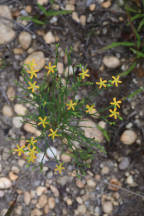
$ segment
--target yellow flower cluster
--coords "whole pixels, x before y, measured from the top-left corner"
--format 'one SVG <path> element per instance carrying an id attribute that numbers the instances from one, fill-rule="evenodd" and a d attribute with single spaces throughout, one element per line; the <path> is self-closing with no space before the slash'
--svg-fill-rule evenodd
<path id="1" fill-rule="evenodd" d="M 121 100 L 117 101 L 116 98 L 116 97 L 113 98 L 113 102 L 109 103 L 114 106 L 114 107 L 113 111 L 112 109 L 109 109 L 109 110 L 111 114 L 110 113 L 109 117 L 114 117 L 114 119 L 117 119 L 118 115 L 119 117 L 119 112 L 117 112 L 117 107 L 120 108 L 120 105 L 118 105 L 122 103 L 122 102 Z M 118 84 L 123 82 L 119 80 L 120 76 L 118 75 L 117 77 L 113 76 L 112 77 L 113 80 L 109 82 L 113 85 L 115 84 L 116 87 L 118 87 Z M 100 82 L 96 82 L 96 83 L 99 87 L 100 88 L 104 87 L 105 88 L 107 87 L 106 82 L 107 84 L 107 80 L 102 80 L 102 78 L 100 78 Z"/>
<path id="2" fill-rule="evenodd" d="M 23 155 L 25 159 L 26 158 L 28 161 L 29 162 L 34 162 L 36 158 L 36 154 L 39 152 L 35 149 L 37 149 L 35 145 L 35 144 L 37 141 L 38 140 L 34 139 L 34 137 L 33 138 L 32 136 L 30 140 L 26 140 L 27 143 L 28 141 L 28 145 L 26 145 L 28 146 L 24 145 L 21 146 L 17 144 L 17 148 L 13 149 L 14 152 L 18 152 L 18 156 L 19 156 Z"/>
<path id="3" fill-rule="evenodd" d="M 120 101 L 119 99 L 117 102 L 116 97 L 114 97 L 113 100 L 114 101 L 109 103 L 114 106 L 114 110 L 110 109 L 109 110 L 111 114 L 110 113 L 109 117 L 114 117 L 114 119 L 117 119 L 118 115 L 119 117 L 119 112 L 117 112 L 117 107 L 120 108 L 120 105 L 118 105 L 122 103 L 121 99 Z"/>
<path id="4" fill-rule="evenodd" d="M 33 61 L 28 62 L 26 72 L 30 74 L 31 75 L 30 78 L 32 81 L 33 77 L 37 78 L 37 74 L 36 73 L 40 70 L 36 69 L 35 69 L 37 65 L 34 59 L 31 60 Z M 31 89 L 33 94 L 36 88 L 38 88 L 40 87 L 35 84 L 38 82 L 34 81 L 36 82 L 31 83 L 33 82 L 28 82 L 29 86 L 28 89 Z M 50 73 L 54 73 L 54 68 L 56 68 L 56 65 L 52 66 L 50 61 L 49 66 L 45 66 L 46 69 L 48 69 L 48 76 L 49 74 Z"/>
<path id="5" fill-rule="evenodd" d="M 37 74 L 36 73 L 40 70 L 36 69 L 35 69 L 37 65 L 34 59 L 31 60 L 33 61 L 28 62 L 26 72 L 30 74 L 31 75 L 30 78 L 32 81 L 33 77 L 35 77 L 37 78 Z M 38 82 L 34 81 L 36 82 L 31 83 L 33 82 L 28 82 L 29 85 L 28 89 L 31 89 L 33 94 L 36 88 L 38 88 L 40 87 L 35 84 Z"/>
<path id="6" fill-rule="evenodd" d="M 119 80 L 120 76 L 118 75 L 117 77 L 113 76 L 112 77 L 113 80 L 109 82 L 113 85 L 115 84 L 116 87 L 118 87 L 118 83 L 122 83 L 123 82 Z M 101 88 L 103 87 L 105 88 L 108 86 L 104 83 L 107 83 L 107 80 L 102 80 L 102 78 L 100 78 L 100 81 L 95 83 L 100 86 L 98 87 Z"/>
<path id="7" fill-rule="evenodd" d="M 17 148 L 13 150 L 18 153 L 19 156 L 24 155 L 28 161 L 29 162 L 34 162 L 36 158 L 36 154 L 38 153 L 37 148 L 35 144 L 38 141 L 32 137 L 31 139 L 26 141 L 27 143 L 28 141 L 28 145 L 24 145 L 20 146 L 17 143 Z M 37 78 L 37 72 L 40 70 L 36 69 L 37 65 L 34 59 L 32 61 L 28 63 L 26 71 L 30 76 L 31 81 L 28 82 L 29 86 L 28 89 L 31 89 L 32 93 L 36 91 L 34 90 L 40 88 L 37 84 L 37 82 L 32 80 L 34 77 Z M 106 88 L 108 86 L 110 86 L 115 85 L 117 88 L 119 83 L 123 82 L 119 80 L 120 76 L 114 77 L 116 76 L 112 76 L 112 80 L 108 81 L 104 80 L 100 77 L 100 78 L 99 82 L 95 82 L 101 90 L 102 87 Z M 120 104 L 123 102 L 120 100 L 117 101 L 115 97 L 114 97 L 112 102 L 109 103 L 114 106 L 114 109 L 109 109 L 110 114 L 109 117 L 114 117 L 116 120 L 120 112 L 117 112 L 117 108 L 120 108 Z M 37 124 L 42 126 L 45 129 L 50 123 L 47 116 L 39 116 L 38 118 L 39 122 Z M 94 104 L 90 105 L 87 104 L 85 107 L 85 112 L 91 114 L 91 115 L 96 113 L 95 105 Z M 77 101 L 73 102 L 73 100 L 69 100 L 66 104 L 67 110 L 71 110 L 74 111 L 77 105 Z M 89 70 L 81 67 L 81 73 L 79 73 L 79 75 L 83 81 L 86 77 L 90 77 Z M 48 137 L 51 137 L 53 141 L 56 137 L 61 135 L 57 133 L 58 129 L 52 130 L 54 129 L 50 128 Z M 48 75 L 54 73 L 55 71 L 56 65 L 51 66 L 53 65 L 49 61 L 49 65 L 44 68 L 48 70 L 47 73 Z M 56 165 L 55 172 L 59 172 L 61 175 L 61 173 L 64 168 L 61 163 Z M 108 84 L 109 81 L 111 85 Z"/>

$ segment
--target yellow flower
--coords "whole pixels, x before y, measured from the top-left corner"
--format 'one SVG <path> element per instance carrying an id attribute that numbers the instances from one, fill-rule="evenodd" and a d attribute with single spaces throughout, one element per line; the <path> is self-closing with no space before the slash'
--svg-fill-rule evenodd
<path id="1" fill-rule="evenodd" d="M 28 64 L 27 64 L 29 69 L 34 69 L 34 66 L 38 66 L 37 65 L 35 61 L 35 59 L 32 59 L 32 61 L 29 61 Z"/>
<path id="2" fill-rule="evenodd" d="M 34 69 L 36 68 L 34 67 L 38 65 L 36 64 L 34 58 L 32 61 L 27 64 L 27 68 L 29 69 L 26 69 L 27 73 L 31 74 L 30 78 L 31 80 L 34 76 L 37 77 L 37 76 L 36 72 L 40 71 L 38 69 Z"/>
<path id="3" fill-rule="evenodd" d="M 107 80 L 102 80 L 102 78 L 100 78 L 100 82 L 96 82 L 97 86 L 98 84 L 100 89 L 101 88 L 103 87 L 101 86 L 106 87 L 106 84 L 104 83 L 107 83 Z"/>
<path id="4" fill-rule="evenodd" d="M 116 87 L 118 87 L 118 83 L 122 83 L 123 82 L 119 80 L 120 76 L 118 74 L 117 79 L 114 75 L 113 77 L 112 75 L 113 81 L 110 83 L 115 84 Z"/>
<path id="5" fill-rule="evenodd" d="M 95 110 L 94 105 L 88 106 L 90 105 L 86 105 L 86 110 L 87 108 L 86 112 L 88 112 L 90 114 L 94 114 L 96 112 L 96 108 Z"/>
<path id="6" fill-rule="evenodd" d="M 47 124 L 49 123 L 47 121 L 46 123 L 47 117 L 41 118 L 43 117 L 39 117 L 38 119 L 42 122 L 39 122 L 38 125 L 41 125 L 42 124 L 45 129 L 46 125 Z"/>
<path id="7" fill-rule="evenodd" d="M 66 109 L 70 110 L 70 109 L 74 110 L 76 105 L 77 105 L 76 101 L 74 104 L 71 99 L 68 104 L 65 105 L 69 108 Z"/>
<path id="8" fill-rule="evenodd" d="M 114 110 L 110 109 L 109 110 L 112 114 L 109 115 L 109 117 L 115 116 L 114 117 L 116 120 L 117 118 L 117 117 L 119 114 L 120 113 L 115 111 L 117 111 L 117 108 L 114 108 Z"/>
<path id="9" fill-rule="evenodd" d="M 113 100 L 113 102 L 110 102 L 110 104 L 115 106 L 116 107 L 120 108 L 120 105 L 119 104 L 123 102 L 121 100 L 117 101 L 116 102 L 116 97 L 114 97 Z"/>
<path id="10" fill-rule="evenodd" d="M 52 66 L 51 63 L 50 61 L 49 66 L 45 66 L 46 69 L 48 69 L 48 75 L 50 73 L 54 73 L 54 68 L 56 68 L 56 65 Z"/>
<path id="11" fill-rule="evenodd" d="M 30 143 L 28 144 L 34 146 L 37 141 L 36 138 L 34 141 L 34 137 L 30 137 L 32 138 L 30 140 L 26 140 L 26 142 Z"/>
<path id="12" fill-rule="evenodd" d="M 36 148 L 34 145 L 33 148 L 31 148 L 28 146 L 29 151 L 28 154 L 27 160 L 30 162 L 34 162 L 35 158 L 36 160 L 36 155 L 38 152 L 37 153 Z"/>
<path id="13" fill-rule="evenodd" d="M 85 79 L 85 77 L 90 77 L 89 73 L 88 75 L 87 72 L 88 74 L 88 69 L 86 70 L 85 71 L 82 67 L 82 73 L 78 74 L 80 75 L 82 79 Z"/>
<path id="14" fill-rule="evenodd" d="M 58 164 L 60 165 L 56 165 L 55 172 L 57 172 L 58 170 L 59 174 L 61 174 L 63 169 L 64 169 L 66 168 L 62 167 L 62 163 Z"/>
<path id="15" fill-rule="evenodd" d="M 36 71 L 37 72 L 40 70 L 36 70 L 32 69 L 34 70 L 27 70 L 27 73 L 31 74 L 30 78 L 31 80 L 34 76 L 37 77 Z"/>
<path id="16" fill-rule="evenodd" d="M 25 145 L 21 146 L 20 147 L 17 143 L 17 149 L 12 149 L 16 152 L 18 152 L 18 156 L 20 156 L 25 153 L 24 152 Z"/>
<path id="17" fill-rule="evenodd" d="M 35 81 L 34 83 L 28 82 L 30 86 L 29 85 L 28 89 L 32 89 L 32 92 L 34 92 L 35 88 L 39 88 L 40 87 L 35 84 L 38 82 Z"/>
<path id="18" fill-rule="evenodd" d="M 56 135 L 57 131 L 57 130 L 54 131 L 51 127 L 50 131 L 51 133 L 47 136 L 51 136 L 54 141 L 55 136 L 59 136 L 57 133 Z"/>

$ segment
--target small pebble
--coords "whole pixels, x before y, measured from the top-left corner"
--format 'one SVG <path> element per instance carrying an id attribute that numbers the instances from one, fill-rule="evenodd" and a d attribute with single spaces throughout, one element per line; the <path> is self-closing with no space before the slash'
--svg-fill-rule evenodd
<path id="1" fill-rule="evenodd" d="M 55 205 L 55 199 L 52 197 L 51 196 L 48 200 L 48 204 L 50 209 L 54 209 Z"/>
<path id="2" fill-rule="evenodd" d="M 109 201 L 105 201 L 102 205 L 102 206 L 104 213 L 110 214 L 111 212 L 112 214 L 113 207 L 112 203 Z"/>
<path id="3" fill-rule="evenodd" d="M 113 56 L 105 56 L 103 59 L 103 64 L 107 67 L 113 69 L 114 69 L 120 66 L 120 61 L 117 57 Z"/>
<path id="4" fill-rule="evenodd" d="M 78 23 L 80 22 L 80 20 L 78 16 L 78 13 L 74 11 L 72 14 L 72 19 Z"/>
<path id="5" fill-rule="evenodd" d="M 76 215 L 84 215 L 86 212 L 86 206 L 82 204 L 81 206 L 80 204 L 76 210 Z"/>
<path id="6" fill-rule="evenodd" d="M 124 170 L 128 168 L 130 162 L 128 157 L 124 157 L 120 160 L 122 161 L 119 163 L 119 168 L 120 170 Z"/>
<path id="7" fill-rule="evenodd" d="M 47 203 L 44 208 L 44 213 L 47 215 L 49 212 L 49 205 Z"/>
<path id="8" fill-rule="evenodd" d="M 43 214 L 40 210 L 35 208 L 35 209 L 31 211 L 31 216 L 42 216 Z"/>
<path id="9" fill-rule="evenodd" d="M 104 175 L 108 174 L 110 172 L 109 167 L 105 166 L 104 166 L 101 171 L 101 174 Z"/>
<path id="10" fill-rule="evenodd" d="M 17 117 L 13 117 L 12 122 L 14 126 L 14 127 L 19 128 L 21 128 L 23 124 L 23 118 L 19 116 L 15 116 Z"/>
<path id="11" fill-rule="evenodd" d="M 80 22 L 84 27 L 86 24 L 86 16 L 85 15 L 81 15 L 80 18 Z"/>
<path id="12" fill-rule="evenodd" d="M 63 63 L 59 62 L 58 61 L 57 66 L 58 74 L 61 75 L 63 74 L 64 70 L 64 68 Z"/>
<path id="13" fill-rule="evenodd" d="M 11 117 L 13 116 L 13 112 L 12 108 L 8 105 L 4 105 L 2 109 L 2 112 L 4 116 Z"/>
<path id="14" fill-rule="evenodd" d="M 30 33 L 24 31 L 22 32 L 21 32 L 18 39 L 19 39 L 19 42 L 22 48 L 24 49 L 28 49 L 31 43 L 32 39 L 32 37 Z"/>
<path id="15" fill-rule="evenodd" d="M 122 134 L 120 138 L 120 140 L 123 144 L 130 145 L 134 143 L 135 143 L 135 142 L 137 138 L 137 133 L 136 135 L 135 131 L 128 129 L 130 130 L 125 130 Z"/>
<path id="16" fill-rule="evenodd" d="M 39 199 L 37 204 L 37 208 L 43 208 L 47 203 L 47 196 L 44 194 L 42 194 Z"/>
<path id="17" fill-rule="evenodd" d="M 65 10 L 69 10 L 74 11 L 75 9 L 74 5 L 72 4 L 67 4 L 65 8 Z"/>
<path id="18" fill-rule="evenodd" d="M 55 43 L 56 39 L 55 41 L 55 37 L 51 31 L 47 32 L 44 36 L 44 39 L 47 44 Z"/>
<path id="19" fill-rule="evenodd" d="M 24 105 L 20 104 L 15 104 L 14 107 L 14 111 L 19 115 L 25 115 L 27 111 L 27 109 Z"/>
<path id="20" fill-rule="evenodd" d="M 106 9 L 110 7 L 111 5 L 111 1 L 109 0 L 107 1 L 102 3 L 101 6 Z"/>
<path id="21" fill-rule="evenodd" d="M 55 186 L 51 185 L 50 184 L 50 189 L 53 193 L 55 197 L 59 197 L 59 192 L 57 188 Z"/>
<path id="22" fill-rule="evenodd" d="M 32 9 L 31 5 L 27 5 L 25 8 L 25 9 L 27 13 L 31 13 Z"/>
<path id="23" fill-rule="evenodd" d="M 92 3 L 94 4 L 90 4 L 89 9 L 90 11 L 94 11 L 96 7 L 96 4 Z"/>
<path id="24" fill-rule="evenodd" d="M 79 188 L 84 188 L 84 184 L 85 185 L 81 180 L 77 179 L 76 182 L 76 186 Z"/>
<path id="25" fill-rule="evenodd" d="M 7 178 L 5 177 L 1 177 L 0 180 L 0 189 L 7 189 L 11 187 L 12 185 L 11 181 Z"/>
<path id="26" fill-rule="evenodd" d="M 32 124 L 28 123 L 25 123 L 24 126 L 24 130 L 35 135 L 36 136 L 40 136 L 41 134 L 41 132 L 34 127 L 33 128 Z"/>
<path id="27" fill-rule="evenodd" d="M 49 0 L 37 0 L 37 4 L 38 3 L 41 5 L 47 4 Z"/>
<path id="28" fill-rule="evenodd" d="M 7 95 L 9 100 L 12 101 L 14 100 L 16 94 L 15 89 L 13 86 L 9 86 L 7 90 Z"/>
<path id="29" fill-rule="evenodd" d="M 134 181 L 133 176 L 129 175 L 126 180 L 126 183 L 132 186 L 135 184 Z"/>
<path id="30" fill-rule="evenodd" d="M 43 193 L 47 191 L 46 187 L 42 186 L 38 186 L 36 189 L 37 196 L 41 196 Z"/>
<path id="31" fill-rule="evenodd" d="M 29 64 L 29 63 L 33 61 L 31 60 L 35 60 L 36 64 L 36 66 L 34 66 L 34 69 L 37 69 L 39 72 L 45 65 L 45 57 L 43 52 L 41 51 L 36 51 L 32 52 L 24 61 L 24 64 Z M 27 67 L 26 68 L 27 70 Z"/>
<path id="32" fill-rule="evenodd" d="M 24 193 L 24 199 L 25 205 L 29 205 L 31 200 L 31 194 L 27 191 L 25 192 Z"/>
<path id="33" fill-rule="evenodd" d="M 12 171 L 9 173 L 9 177 L 11 181 L 16 181 L 18 179 L 18 175 L 14 174 Z"/>
<path id="34" fill-rule="evenodd" d="M 63 153 L 61 156 L 61 160 L 65 163 L 69 163 L 71 161 L 71 157 L 67 154 Z"/>
<path id="35" fill-rule="evenodd" d="M 22 214 L 22 206 L 18 205 L 15 210 L 15 212 L 16 214 L 21 216 Z"/>
<path id="36" fill-rule="evenodd" d="M 23 167 L 26 161 L 22 159 L 19 159 L 18 161 L 18 165 L 21 167 Z"/>
<path id="37" fill-rule="evenodd" d="M 57 156 L 57 151 L 55 147 L 49 147 L 48 149 L 47 147 L 46 153 L 49 158 L 55 158 L 56 154 Z"/>
<path id="38" fill-rule="evenodd" d="M 90 187 L 96 187 L 96 182 L 92 179 L 88 179 L 87 181 L 87 185 Z"/>

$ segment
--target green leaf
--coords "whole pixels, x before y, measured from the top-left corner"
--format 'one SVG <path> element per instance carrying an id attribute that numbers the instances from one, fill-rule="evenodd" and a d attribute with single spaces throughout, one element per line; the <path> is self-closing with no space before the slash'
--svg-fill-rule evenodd
<path id="1" fill-rule="evenodd" d="M 133 53 L 137 55 L 137 58 L 144 58 L 144 53 L 140 51 L 136 50 L 132 48 L 129 49 L 133 52 Z"/>
<path id="2" fill-rule="evenodd" d="M 140 36 L 135 28 L 133 28 L 136 35 L 137 40 L 136 45 L 137 43 L 137 48 L 139 49 L 141 44 L 141 40 Z"/>
<path id="3" fill-rule="evenodd" d="M 139 24 L 137 31 L 140 31 L 141 29 L 144 24 L 144 19 L 142 19 Z"/>
<path id="4" fill-rule="evenodd" d="M 139 18 L 144 17 L 144 14 L 138 14 L 134 16 L 131 18 L 131 21 L 133 21 Z"/>
<path id="5" fill-rule="evenodd" d="M 41 4 L 37 3 L 38 8 L 46 15 L 47 15 L 47 9 L 46 11 L 45 6 L 44 8 Z"/>
<path id="6" fill-rule="evenodd" d="M 128 70 L 123 72 L 119 74 L 117 74 L 121 77 L 125 77 L 126 76 L 136 67 L 137 63 L 135 61 L 129 68 Z"/>
<path id="7" fill-rule="evenodd" d="M 36 18 L 34 18 L 30 16 L 23 16 L 22 15 L 21 20 L 31 21 L 35 23 L 40 25 L 44 25 L 46 23 L 42 21 L 41 21 Z"/>
<path id="8" fill-rule="evenodd" d="M 127 4 L 125 7 L 125 10 L 129 12 L 138 13 L 138 10 L 136 10 L 130 7 L 129 8 Z"/>
<path id="9" fill-rule="evenodd" d="M 130 47 L 135 45 L 135 43 L 131 42 L 126 42 L 128 41 L 124 42 L 111 42 L 113 43 L 107 46 L 102 48 L 102 50 L 105 50 L 113 48 L 120 46 L 126 46 Z"/>
<path id="10" fill-rule="evenodd" d="M 144 91 L 144 88 L 142 87 L 140 87 L 140 88 L 134 91 L 134 92 L 127 96 L 127 98 L 131 98 L 140 93 Z"/>
<path id="11" fill-rule="evenodd" d="M 97 124 L 97 128 L 101 131 L 108 142 L 110 141 L 110 138 L 106 130 L 101 127 L 98 125 Z"/>
<path id="12" fill-rule="evenodd" d="M 54 0 L 50 0 L 50 3 L 53 4 L 54 2 Z"/>

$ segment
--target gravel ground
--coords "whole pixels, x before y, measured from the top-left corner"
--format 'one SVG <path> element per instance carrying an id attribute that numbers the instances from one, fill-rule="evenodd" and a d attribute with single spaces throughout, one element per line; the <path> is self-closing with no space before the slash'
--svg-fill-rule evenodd
<path id="1" fill-rule="evenodd" d="M 48 23 L 44 26 L 35 25 L 30 21 L 24 21 L 20 20 L 21 16 L 31 15 L 35 16 L 39 11 L 36 5 L 36 1 L 19 0 L 0 0 L 0 60 L 2 61 L 0 71 L 0 96 L 1 100 L 0 107 L 0 213 L 1 216 L 45 216 L 60 216 L 64 215 L 71 216 L 81 215 L 86 216 L 144 216 L 144 176 L 143 172 L 144 160 L 144 92 L 132 98 L 128 99 L 123 103 L 121 113 L 124 120 L 119 122 L 114 126 L 110 127 L 103 121 L 97 118 L 95 123 L 105 127 L 111 136 L 109 144 L 98 130 L 97 133 L 105 147 L 107 152 L 105 156 L 98 153 L 92 163 L 91 168 L 87 170 L 87 175 L 79 180 L 76 176 L 75 166 L 71 164 L 72 158 L 61 152 L 60 146 L 56 142 L 53 148 L 57 155 L 64 163 L 65 169 L 62 175 L 56 175 L 52 167 L 48 167 L 46 162 L 41 172 L 37 160 L 35 169 L 26 166 L 26 161 L 10 151 L 16 145 L 12 138 L 22 137 L 26 139 L 32 135 L 38 136 L 39 131 L 34 129 L 29 125 L 21 123 L 22 118 L 17 115 L 24 115 L 26 110 L 29 109 L 29 104 L 21 105 L 13 96 L 21 94 L 20 89 L 16 87 L 15 80 L 21 79 L 20 72 L 22 65 L 30 59 L 35 58 L 39 63 L 40 71 L 48 61 L 54 61 L 55 53 L 55 45 L 58 41 L 60 45 L 59 50 L 60 56 L 58 64 L 58 71 L 61 75 L 63 71 L 63 67 L 67 65 L 66 58 L 64 52 L 65 48 L 73 47 L 72 58 L 72 64 L 79 63 L 86 64 L 90 71 L 92 80 L 95 81 L 101 76 L 106 79 L 110 79 L 112 75 L 117 74 L 125 70 L 128 66 L 128 61 L 131 57 L 127 50 L 122 47 L 106 51 L 100 52 L 99 49 L 104 46 L 109 44 L 113 41 L 119 41 L 123 34 L 124 30 L 124 26 L 125 14 L 121 7 L 124 1 L 82 0 L 57 1 L 51 6 L 49 0 L 37 0 L 37 2 L 43 5 L 48 9 L 51 7 L 57 10 L 62 9 L 73 10 L 72 14 L 48 18 Z M 144 86 L 144 72 L 133 72 L 123 80 L 123 85 L 114 91 L 110 90 L 105 92 L 105 96 L 102 95 L 95 97 L 97 109 L 103 105 L 107 105 L 109 100 L 115 96 L 120 97 L 126 96 L 138 88 Z M 12 209 L 10 214 L 6 214 L 10 205 Z M 43 14 L 40 14 L 41 19 L 43 20 Z M 43 74 L 39 74 L 39 80 Z"/>

